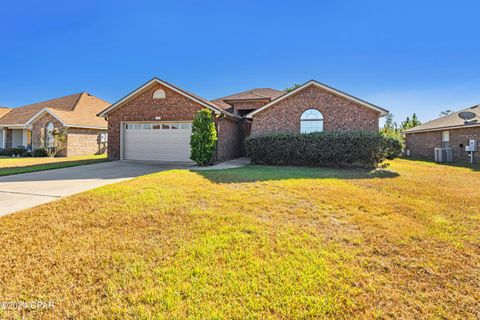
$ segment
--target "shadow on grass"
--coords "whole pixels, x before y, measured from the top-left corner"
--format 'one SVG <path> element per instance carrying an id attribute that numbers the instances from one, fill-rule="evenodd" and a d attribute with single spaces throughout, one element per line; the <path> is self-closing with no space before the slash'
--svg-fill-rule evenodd
<path id="1" fill-rule="evenodd" d="M 394 178 L 399 176 L 398 173 L 384 169 L 368 170 L 370 169 L 334 168 L 306 167 L 279 166 L 247 165 L 247 166 L 240 168 L 220 170 L 213 170 L 197 171 L 195 172 L 216 183 L 229 183 L 250 182 L 295 179 L 363 179 L 386 178 Z"/>
<path id="2" fill-rule="evenodd" d="M 442 166 L 451 167 L 464 168 L 469 169 L 473 171 L 480 171 L 480 163 L 474 163 L 473 165 L 467 162 L 461 162 L 445 163 L 441 163 L 435 162 L 431 160 L 422 158 L 417 158 L 403 157 L 402 159 L 404 160 L 416 162 L 420 162 L 437 165 Z"/>

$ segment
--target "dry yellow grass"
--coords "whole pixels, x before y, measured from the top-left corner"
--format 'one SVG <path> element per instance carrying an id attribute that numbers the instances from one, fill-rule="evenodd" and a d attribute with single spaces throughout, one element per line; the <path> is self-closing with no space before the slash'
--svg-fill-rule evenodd
<path id="1" fill-rule="evenodd" d="M 191 172 L 183 170 L 168 171 L 101 188 L 2 218 L 0 228 L 0 301 L 56 301 L 53 310 L 3 310 L 3 317 L 58 318 L 305 318 L 477 319 L 480 308 L 480 247 L 479 172 L 475 170 L 402 160 L 393 161 L 388 172 L 303 168 L 250 167 L 219 171 Z"/>

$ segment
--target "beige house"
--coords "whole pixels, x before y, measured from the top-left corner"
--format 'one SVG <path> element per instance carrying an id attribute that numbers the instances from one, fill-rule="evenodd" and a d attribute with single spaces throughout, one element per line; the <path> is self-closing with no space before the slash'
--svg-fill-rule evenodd
<path id="1" fill-rule="evenodd" d="M 106 148 L 106 142 L 107 122 L 102 118 L 95 116 L 98 112 L 108 107 L 110 103 L 84 92 L 16 108 L 0 108 L 0 148 L 25 147 L 28 151 L 44 146 L 45 142 L 54 130 L 67 130 L 67 148 L 58 154 L 65 156 L 85 155 L 103 153 Z"/>

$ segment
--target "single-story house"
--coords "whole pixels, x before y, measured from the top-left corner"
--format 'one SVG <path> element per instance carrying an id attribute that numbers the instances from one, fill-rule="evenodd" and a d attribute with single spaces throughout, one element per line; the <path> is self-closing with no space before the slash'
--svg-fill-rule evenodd
<path id="1" fill-rule="evenodd" d="M 218 137 L 215 161 L 222 161 L 242 156 L 244 138 L 249 135 L 271 132 L 306 132 L 344 130 L 368 130 L 375 131 L 379 129 L 379 117 L 386 115 L 389 111 L 313 80 L 289 92 L 281 91 L 267 88 L 253 89 L 210 101 L 157 78 L 153 78 L 98 114 L 108 120 L 108 157 L 113 160 L 190 161 L 190 147 L 191 123 L 196 112 L 202 108 L 210 109 L 215 116 L 216 127 Z"/>
<path id="2" fill-rule="evenodd" d="M 0 148 L 24 147 L 28 150 L 33 150 L 46 145 L 46 139 L 50 139 L 53 131 L 67 129 L 66 148 L 57 155 L 62 156 L 71 156 L 97 154 L 105 152 L 106 146 L 107 122 L 102 118 L 96 116 L 98 112 L 106 108 L 110 103 L 84 92 L 15 108 L 4 108 L 0 110 Z"/>
<path id="3" fill-rule="evenodd" d="M 461 110 L 404 131 L 406 142 L 406 152 L 407 156 L 434 160 L 434 148 L 451 148 L 453 152 L 453 161 L 462 161 L 460 162 L 470 161 L 470 155 L 464 147 L 469 146 L 470 139 L 476 141 L 477 147 L 480 142 L 480 104 L 472 107 Z M 474 155 L 477 161 L 480 160 L 479 152 L 475 152 Z M 461 116 L 466 114 L 470 115 L 467 120 Z"/>

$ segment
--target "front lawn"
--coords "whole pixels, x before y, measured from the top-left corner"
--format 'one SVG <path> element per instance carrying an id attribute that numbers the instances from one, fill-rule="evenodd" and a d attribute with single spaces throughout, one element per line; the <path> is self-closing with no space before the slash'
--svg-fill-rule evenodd
<path id="1" fill-rule="evenodd" d="M 225 318 L 296 318 L 367 319 L 377 318 L 408 319 L 443 318 L 474 319 L 478 316 L 480 296 L 480 209 L 480 171 L 405 160 L 395 160 L 387 171 L 377 171 L 255 166 L 219 171 L 202 171 L 172 170 L 140 177 L 130 181 L 100 188 L 2 218 L 0 225 L 0 301 L 54 301 L 54 308 L 39 310 L 5 310 L 3 317 L 58 318 L 113 318 L 117 319 L 192 318 L 200 319 Z"/>
<path id="2" fill-rule="evenodd" d="M 71 157 L 26 157 L 22 158 L 12 157 L 0 157 L 0 176 L 38 171 L 76 166 L 107 161 L 106 154 L 100 155 L 83 156 Z"/>

